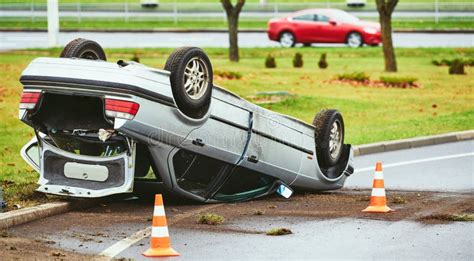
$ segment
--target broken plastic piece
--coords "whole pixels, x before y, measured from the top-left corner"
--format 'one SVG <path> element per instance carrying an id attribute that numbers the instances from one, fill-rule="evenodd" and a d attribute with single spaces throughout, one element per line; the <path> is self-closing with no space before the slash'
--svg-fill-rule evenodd
<path id="1" fill-rule="evenodd" d="M 107 141 L 112 135 L 114 131 L 112 130 L 99 129 L 98 135 L 99 139 L 103 142 Z"/>

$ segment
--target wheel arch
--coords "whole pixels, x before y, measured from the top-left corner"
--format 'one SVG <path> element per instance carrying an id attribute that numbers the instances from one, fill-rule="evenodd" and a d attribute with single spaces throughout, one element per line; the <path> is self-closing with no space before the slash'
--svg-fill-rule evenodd
<path id="1" fill-rule="evenodd" d="M 354 29 L 352 29 L 348 31 L 345 36 L 345 43 L 349 42 L 348 41 L 349 35 L 353 33 L 357 33 L 361 36 L 362 44 L 362 45 L 365 44 L 365 39 L 363 33 L 361 31 Z"/>

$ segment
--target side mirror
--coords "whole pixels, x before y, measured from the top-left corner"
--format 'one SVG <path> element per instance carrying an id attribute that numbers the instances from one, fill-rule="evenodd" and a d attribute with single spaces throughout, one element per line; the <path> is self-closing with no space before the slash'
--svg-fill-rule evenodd
<path id="1" fill-rule="evenodd" d="M 284 184 L 280 184 L 277 188 L 276 193 L 287 199 L 290 198 L 293 193 L 293 190 Z"/>
<path id="2" fill-rule="evenodd" d="M 331 19 L 327 22 L 330 22 L 328 23 L 334 26 L 336 26 L 338 24 L 337 21 L 336 21 L 332 19 Z"/>

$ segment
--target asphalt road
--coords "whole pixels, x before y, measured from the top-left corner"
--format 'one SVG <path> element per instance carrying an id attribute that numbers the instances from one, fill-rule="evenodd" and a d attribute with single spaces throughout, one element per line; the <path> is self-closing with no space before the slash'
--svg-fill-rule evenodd
<path id="1" fill-rule="evenodd" d="M 95 40 L 103 46 L 107 48 L 122 48 L 129 47 L 134 48 L 157 47 L 176 47 L 187 46 L 210 47 L 228 47 L 228 33 L 169 33 L 164 32 L 148 33 L 113 33 L 91 32 L 64 32 L 59 34 L 59 45 L 63 46 L 73 39 L 81 37 Z M 440 33 L 393 33 L 394 45 L 397 47 L 474 47 L 474 34 L 448 33 L 450 34 Z M 0 32 L 0 50 L 7 50 L 31 48 L 47 48 L 47 33 L 43 32 Z M 269 40 L 266 33 L 239 33 L 239 47 L 280 47 L 279 43 Z M 318 44 L 316 46 L 333 46 L 335 47 L 346 46 L 341 44 L 330 45 Z"/>
<path id="2" fill-rule="evenodd" d="M 191 229 L 173 226 L 181 219 L 194 216 L 198 213 L 205 213 L 226 205 L 178 205 L 168 206 L 166 211 L 170 225 L 170 233 L 173 245 L 182 255 L 178 260 L 221 260 L 225 259 L 246 260 L 273 260 L 277 259 L 296 260 L 321 258 L 326 259 L 349 259 L 452 260 L 473 260 L 474 256 L 472 236 L 474 232 L 474 222 L 458 222 L 446 224 L 425 225 L 409 218 L 400 220 L 390 219 L 390 214 L 381 214 L 389 220 L 377 220 L 377 215 L 363 218 L 333 218 L 317 219 L 309 217 L 273 216 L 261 216 L 245 215 L 229 221 L 220 232 L 203 228 Z M 152 202 L 128 201 L 98 207 L 90 210 L 69 212 L 10 229 L 11 235 L 55 242 L 54 247 L 80 253 L 92 254 L 105 253 L 111 256 L 144 260 L 141 255 L 149 246 L 149 217 L 152 212 Z M 362 193 L 355 188 L 370 188 L 375 161 L 382 161 L 384 165 L 385 186 L 389 194 L 394 188 L 404 190 L 429 191 L 438 190 L 451 192 L 438 193 L 436 197 L 445 199 L 445 206 L 437 206 L 433 208 L 449 207 L 460 197 L 470 197 L 474 188 L 474 141 L 459 142 L 356 157 L 356 173 L 348 179 L 344 193 Z M 290 227 L 294 234 L 280 237 L 271 237 L 256 233 L 249 233 L 244 231 L 265 231 L 270 227 Z M 248 203 L 232 204 L 231 209 L 236 209 Z M 426 201 L 420 200 L 415 207 Z M 283 204 L 277 200 L 273 204 Z M 370 193 L 367 189 L 363 194 Z M 417 209 L 422 212 L 427 210 Z"/>
<path id="3" fill-rule="evenodd" d="M 474 140 L 443 144 L 440 145 L 416 148 L 408 150 L 394 151 L 357 157 L 355 163 L 356 173 L 346 180 L 345 188 L 370 188 L 373 175 L 373 171 L 375 162 L 379 161 L 383 162 L 385 185 L 391 189 L 444 191 L 451 192 L 474 192 Z"/>

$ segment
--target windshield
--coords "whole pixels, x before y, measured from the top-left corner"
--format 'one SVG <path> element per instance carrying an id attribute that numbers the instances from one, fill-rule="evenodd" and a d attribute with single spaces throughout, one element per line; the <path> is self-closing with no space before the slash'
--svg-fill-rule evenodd
<path id="1" fill-rule="evenodd" d="M 344 11 L 339 10 L 335 10 L 331 12 L 331 15 L 333 19 L 339 22 L 350 23 L 358 22 L 359 20 L 360 19 Z"/>

